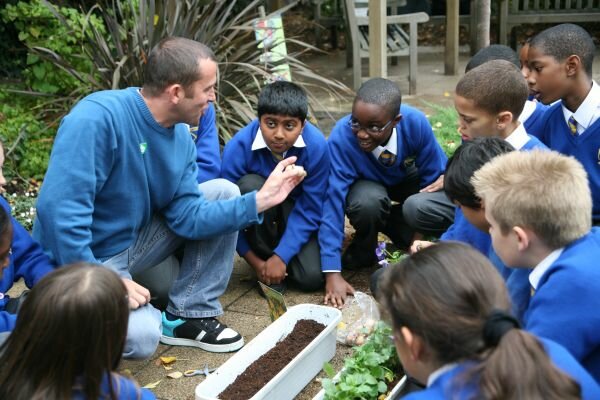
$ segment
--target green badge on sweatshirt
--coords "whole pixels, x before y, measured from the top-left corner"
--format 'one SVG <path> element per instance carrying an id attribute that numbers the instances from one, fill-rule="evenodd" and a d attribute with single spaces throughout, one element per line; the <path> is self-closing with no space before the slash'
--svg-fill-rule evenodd
<path id="1" fill-rule="evenodd" d="M 145 153 L 147 149 L 147 143 L 145 142 L 141 143 L 140 142 L 139 148 L 140 146 L 140 151 L 142 155 L 145 154 Z"/>

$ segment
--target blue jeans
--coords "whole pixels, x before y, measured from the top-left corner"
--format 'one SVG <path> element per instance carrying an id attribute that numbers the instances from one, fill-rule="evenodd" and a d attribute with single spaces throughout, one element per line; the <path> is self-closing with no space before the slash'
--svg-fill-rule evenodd
<path id="1" fill-rule="evenodd" d="M 184 244 L 184 254 L 179 273 L 170 291 L 167 311 L 180 317 L 193 318 L 215 317 L 223 313 L 222 307 L 218 299 L 225 291 L 229 281 L 233 267 L 233 260 L 238 232 L 200 241 L 188 240 L 178 236 L 169 229 L 162 216 L 155 215 L 149 224 L 143 228 L 135 242 L 126 250 L 104 261 L 103 264 L 117 272 L 121 277 L 130 278 L 132 273 L 138 273 L 155 266 Z M 152 355 L 156 349 L 162 332 L 160 312 L 149 304 L 131 311 L 124 354 L 125 358 L 146 358 Z M 234 184 L 223 179 L 216 179 L 199 184 L 199 189 L 209 201 L 229 199 L 240 195 L 238 187 Z"/>

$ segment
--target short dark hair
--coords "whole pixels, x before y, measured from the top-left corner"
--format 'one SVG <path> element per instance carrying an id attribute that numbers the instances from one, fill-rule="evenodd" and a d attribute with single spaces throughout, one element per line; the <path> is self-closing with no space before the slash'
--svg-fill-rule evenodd
<path id="1" fill-rule="evenodd" d="M 542 31 L 531 39 L 530 46 L 538 49 L 544 54 L 555 58 L 557 61 L 562 62 L 572 55 L 577 55 L 580 59 L 586 73 L 591 79 L 592 75 L 592 68 L 595 49 L 594 41 L 587 31 L 575 24 L 561 24 Z"/>
<path id="2" fill-rule="evenodd" d="M 124 349 L 127 331 L 129 312 L 126 288 L 118 275 L 105 267 L 83 263 L 58 268 L 41 279 L 29 292 L 18 314 L 15 329 L 0 349 L 0 398 L 71 398 L 74 384 L 80 380 L 81 394 L 88 399 L 98 399 L 101 393 L 101 383 L 106 376 L 117 369 Z M 113 379 L 108 379 L 107 397 L 114 398 L 118 390 Z"/>
<path id="3" fill-rule="evenodd" d="M 516 66 L 520 68 L 520 62 L 517 53 L 511 48 L 507 46 L 498 44 L 493 44 L 478 51 L 469 61 L 465 69 L 465 73 L 480 65 L 492 60 L 505 60 L 512 63 Z"/>
<path id="4" fill-rule="evenodd" d="M 9 230 L 8 228 L 12 226 L 12 222 L 10 218 L 9 214 L 4 208 L 0 206 L 0 238 L 7 234 Z"/>
<path id="5" fill-rule="evenodd" d="M 514 120 L 521 114 L 529 94 L 529 90 L 527 82 L 516 65 L 504 60 L 491 60 L 471 70 L 463 76 L 457 85 L 456 90 L 456 94 L 474 101 L 476 106 L 492 114 L 496 114 L 505 111 L 511 111 Z"/>
<path id="6" fill-rule="evenodd" d="M 305 121 L 308 111 L 308 102 L 306 93 L 300 86 L 294 83 L 286 81 L 277 81 L 263 87 L 258 99 L 257 112 L 259 118 L 265 114 L 285 115 L 298 118 L 302 121 Z"/>
<path id="7" fill-rule="evenodd" d="M 207 59 L 217 62 L 213 53 L 205 44 L 189 39 L 178 37 L 169 37 L 160 41 L 151 51 L 146 65 L 144 71 L 144 92 L 151 96 L 157 96 L 168 86 L 174 84 L 181 84 L 184 88 L 188 88 L 192 84 L 202 78 L 198 67 L 200 59 Z"/>
<path id="8" fill-rule="evenodd" d="M 501 154 L 516 150 L 508 142 L 503 139 L 496 137 L 481 137 L 463 142 L 456 150 L 453 156 L 448 160 L 444 177 L 444 191 L 448 198 L 453 202 L 457 202 L 464 206 L 476 209 L 481 208 L 481 199 L 475 194 L 475 190 L 471 182 L 472 177 L 476 171 L 493 158 Z"/>
<path id="9" fill-rule="evenodd" d="M 382 78 L 372 78 L 363 83 L 358 90 L 354 102 L 359 100 L 369 104 L 375 104 L 383 107 L 387 110 L 389 117 L 395 117 L 399 113 L 402 95 L 400 89 L 396 83 L 390 80 Z"/>

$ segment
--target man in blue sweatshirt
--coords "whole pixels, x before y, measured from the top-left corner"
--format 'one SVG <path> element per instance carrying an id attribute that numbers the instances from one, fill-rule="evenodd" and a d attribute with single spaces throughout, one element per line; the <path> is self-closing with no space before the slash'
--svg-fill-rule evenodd
<path id="1" fill-rule="evenodd" d="M 124 356 L 132 358 L 148 357 L 154 352 L 160 339 L 164 344 L 193 346 L 215 352 L 235 351 L 244 344 L 242 336 L 215 318 L 223 313 L 218 297 L 225 291 L 231 273 L 237 232 L 248 225 L 262 221 L 262 212 L 283 201 L 305 175 L 302 168 L 294 167 L 295 156 L 279 163 L 260 191 L 240 196 L 236 186 L 224 180 L 210 180 L 199 185 L 196 148 L 190 139 L 189 125 L 196 125 L 215 98 L 217 65 L 212 51 L 202 44 L 191 40 L 173 37 L 164 39 L 151 52 L 147 62 L 143 87 L 97 92 L 80 101 L 61 123 L 54 145 L 48 170 L 38 200 L 38 213 L 34 227 L 34 234 L 51 258 L 61 264 L 83 261 L 101 264 L 118 272 L 128 290 L 131 311 Z M 184 244 L 184 255 L 180 271 L 171 289 L 168 307 L 163 315 L 149 304 L 150 291 L 131 280 L 131 275 L 156 264 Z"/>

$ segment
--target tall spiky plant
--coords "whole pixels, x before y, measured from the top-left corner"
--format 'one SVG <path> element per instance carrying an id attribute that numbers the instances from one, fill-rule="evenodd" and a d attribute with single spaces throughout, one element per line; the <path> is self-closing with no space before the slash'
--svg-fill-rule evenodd
<path id="1" fill-rule="evenodd" d="M 236 0 L 102 0 L 92 7 L 83 10 L 88 16 L 95 15 L 102 19 L 108 35 L 90 23 L 84 27 L 81 56 L 91 59 L 95 68 L 91 71 L 78 71 L 58 54 L 44 47 L 32 47 L 33 51 L 49 60 L 81 81 L 88 90 L 112 89 L 139 86 L 143 83 L 143 68 L 150 50 L 163 38 L 169 36 L 180 36 L 200 41 L 212 48 L 219 64 L 218 98 L 216 104 L 220 135 L 224 141 L 254 117 L 258 92 L 271 77 L 271 71 L 276 65 L 261 58 L 262 54 L 279 43 L 272 43 L 268 49 L 258 49 L 253 24 L 258 16 L 258 7 L 263 1 L 254 0 L 239 12 L 239 7 L 234 11 Z M 297 57 L 302 51 L 316 49 L 310 45 L 298 40 L 288 38 L 285 42 L 292 43 L 301 51 L 288 55 L 282 62 L 289 63 L 294 81 L 305 87 L 312 105 L 319 105 L 319 99 L 311 93 L 314 87 L 325 89 L 335 97 L 350 90 L 342 83 L 318 75 Z M 61 22 L 67 24 L 54 5 L 47 0 L 43 0 Z M 286 11 L 295 4 L 291 4 L 278 12 Z M 72 97 L 81 96 L 81 91 Z"/>

